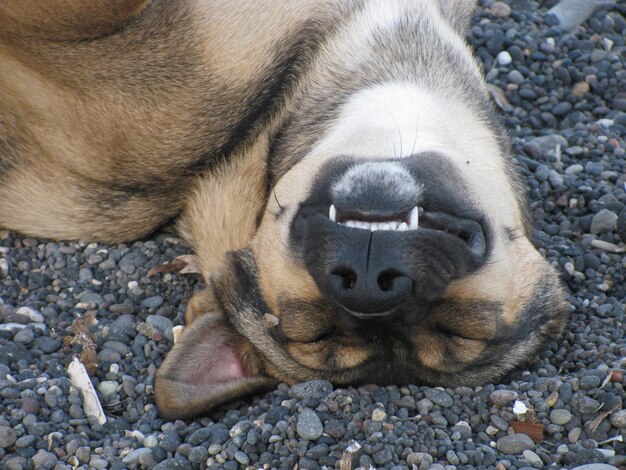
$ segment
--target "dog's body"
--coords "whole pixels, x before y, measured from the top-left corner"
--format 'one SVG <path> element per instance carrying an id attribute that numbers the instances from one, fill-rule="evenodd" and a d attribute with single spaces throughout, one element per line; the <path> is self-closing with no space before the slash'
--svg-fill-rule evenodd
<path id="1" fill-rule="evenodd" d="M 496 378 L 528 360 L 547 340 L 559 334 L 564 320 L 563 296 L 553 271 L 529 243 L 524 199 L 509 152 L 506 136 L 494 118 L 480 71 L 462 38 L 474 8 L 474 0 L 333 0 L 230 2 L 202 0 L 60 1 L 47 12 L 29 1 L 0 5 L 0 226 L 36 236 L 118 241 L 141 237 L 180 213 L 178 228 L 196 250 L 209 289 L 193 298 L 188 309 L 189 327 L 166 360 L 157 377 L 157 401 L 164 416 L 193 416 L 232 398 L 283 380 L 290 382 L 324 377 L 338 384 L 412 382 L 447 385 L 476 384 Z"/>

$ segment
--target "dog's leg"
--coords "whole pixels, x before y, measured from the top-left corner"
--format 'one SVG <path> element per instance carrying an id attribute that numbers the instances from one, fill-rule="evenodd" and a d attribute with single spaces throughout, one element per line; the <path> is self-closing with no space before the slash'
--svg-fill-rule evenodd
<path id="1" fill-rule="evenodd" d="M 258 220 L 265 204 L 266 182 L 266 163 L 267 139 L 262 138 L 230 158 L 228 163 L 215 170 L 208 171 L 195 182 L 177 226 L 179 232 L 194 248 L 205 281 L 210 285 L 210 278 L 218 270 L 227 252 L 241 249 L 248 245 L 256 230 Z M 215 309 L 211 287 L 194 295 L 187 306 L 186 319 L 188 325 L 198 317 Z"/>

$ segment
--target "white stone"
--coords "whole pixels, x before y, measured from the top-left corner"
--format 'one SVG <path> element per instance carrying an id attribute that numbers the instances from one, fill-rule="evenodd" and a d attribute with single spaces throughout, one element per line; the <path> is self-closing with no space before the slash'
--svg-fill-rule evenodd
<path id="1" fill-rule="evenodd" d="M 16 314 L 25 316 L 29 318 L 32 322 L 36 323 L 40 323 L 44 322 L 44 316 L 40 313 L 30 307 L 21 307 L 16 310 Z"/>
<path id="2" fill-rule="evenodd" d="M 512 62 L 512 58 L 510 54 L 506 51 L 501 51 L 497 56 L 497 60 L 499 64 L 504 66 L 509 64 Z"/>

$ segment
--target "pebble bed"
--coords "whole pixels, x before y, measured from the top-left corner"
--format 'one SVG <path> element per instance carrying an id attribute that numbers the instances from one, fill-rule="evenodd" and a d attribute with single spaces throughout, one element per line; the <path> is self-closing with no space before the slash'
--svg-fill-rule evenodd
<path id="1" fill-rule="evenodd" d="M 322 380 L 289 387 L 283 384 L 269 393 L 232 404 L 205 418 L 186 422 L 161 420 L 154 405 L 153 382 L 155 373 L 172 344 L 172 326 L 182 323 L 186 299 L 202 286 L 194 275 L 162 274 L 147 277 L 148 270 L 190 250 L 173 234 L 160 233 L 137 243 L 114 245 L 36 240 L 11 233 L 0 235 L 0 469 L 93 469 L 301 468 L 481 469 L 552 468 L 608 469 L 626 467 L 626 416 L 623 371 L 626 366 L 625 312 L 626 166 L 624 134 L 626 130 L 626 7 L 623 2 L 609 10 L 599 10 L 585 22 L 565 32 L 558 27 L 558 18 L 546 12 L 556 1 L 510 0 L 503 2 L 484 0 L 469 35 L 501 109 L 530 194 L 536 246 L 559 270 L 570 292 L 571 314 L 564 336 L 549 346 L 528 370 L 520 371 L 503 383 L 474 388 L 448 389 L 406 386 L 337 389 Z M 92 379 L 109 421 L 102 426 L 85 416 L 80 393 L 70 383 L 65 367 L 80 347 L 63 345 L 75 317 L 93 310 L 99 323 L 91 328 L 96 337 L 98 366 Z M 534 422 L 544 425 L 538 443 L 512 429 L 514 401 L 525 403 Z"/>

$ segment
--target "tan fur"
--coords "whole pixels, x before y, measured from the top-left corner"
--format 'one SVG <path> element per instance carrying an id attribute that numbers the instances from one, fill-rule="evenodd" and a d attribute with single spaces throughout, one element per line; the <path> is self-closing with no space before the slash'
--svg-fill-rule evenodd
<path id="1" fill-rule="evenodd" d="M 553 269 L 542 259 L 522 231 L 525 210 L 519 184 L 510 174 L 507 151 L 479 97 L 486 93 L 480 70 L 463 40 L 476 0 L 261 0 L 253 2 L 225 2 L 217 0 L 0 0 L 0 226 L 33 236 L 115 242 L 140 238 L 174 217 L 179 233 L 194 247 L 207 287 L 190 299 L 186 314 L 187 328 L 158 371 L 155 384 L 157 405 L 165 418 L 193 417 L 233 398 L 273 386 L 279 380 L 292 383 L 321 377 L 342 386 L 374 380 L 429 383 L 448 386 L 477 385 L 496 378 L 524 362 L 538 347 L 559 333 L 564 321 L 562 294 Z M 481 270 L 453 281 L 425 319 L 419 310 L 407 325 L 386 324 L 386 335 L 374 330 L 364 334 L 338 314 L 292 246 L 292 222 L 326 164 L 340 155 L 377 160 L 403 156 L 402 140 L 415 141 L 412 153 L 441 152 L 462 177 L 461 191 L 494 221 L 491 257 Z M 403 43 L 404 50 L 380 49 L 382 42 L 371 40 L 408 18 L 421 28 L 419 40 Z M 433 54 L 425 70 L 415 70 L 395 52 L 420 60 L 438 48 L 451 56 Z M 397 116 L 426 117 L 415 127 L 412 120 L 401 130 Z M 403 76 L 391 89 L 376 90 L 372 83 L 390 83 Z M 374 96 L 384 101 L 373 110 L 363 103 Z M 506 238 L 511 226 L 520 231 L 516 240 Z"/>

